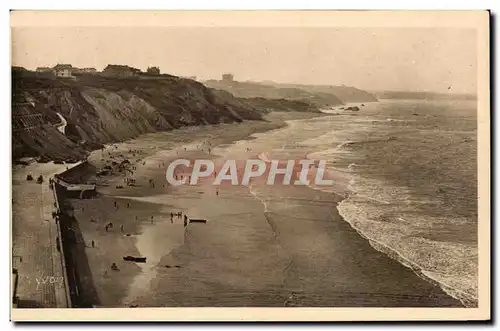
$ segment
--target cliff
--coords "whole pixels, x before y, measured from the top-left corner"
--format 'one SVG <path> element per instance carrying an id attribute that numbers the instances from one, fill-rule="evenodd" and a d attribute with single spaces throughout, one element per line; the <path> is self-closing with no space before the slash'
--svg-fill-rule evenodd
<path id="1" fill-rule="evenodd" d="M 14 160 L 26 156 L 40 156 L 44 159 L 63 160 L 69 158 L 82 158 L 88 150 L 99 148 L 102 144 L 121 141 L 146 133 L 173 129 L 183 126 L 238 122 L 262 119 L 261 112 L 249 105 L 236 99 L 230 94 L 223 95 L 195 81 L 167 75 L 154 77 L 112 78 L 93 75 L 82 75 L 74 79 L 60 79 L 53 77 L 40 77 L 31 72 L 12 70 L 12 155 Z"/>
<path id="2" fill-rule="evenodd" d="M 277 99 L 253 98 L 239 98 L 246 104 L 250 105 L 258 109 L 263 112 L 279 111 L 283 112 L 294 111 L 299 112 L 303 112 L 322 113 L 317 106 L 311 103 L 304 101 L 297 100 Z"/>
<path id="3" fill-rule="evenodd" d="M 351 86 L 317 85 L 288 84 L 274 83 L 273 86 L 283 88 L 298 88 L 313 94 L 333 94 L 344 103 L 374 102 L 378 101 L 377 97 L 373 94 L 368 92 Z"/>
<path id="4" fill-rule="evenodd" d="M 291 86 L 278 87 L 254 82 L 241 82 L 235 81 L 229 82 L 223 81 L 209 80 L 204 82 L 205 85 L 211 88 L 227 91 L 239 98 L 254 98 L 277 99 L 283 99 L 307 102 L 317 107 L 328 107 L 342 104 L 342 101 L 335 95 L 331 93 L 321 91 L 312 93 L 303 89 Z"/>

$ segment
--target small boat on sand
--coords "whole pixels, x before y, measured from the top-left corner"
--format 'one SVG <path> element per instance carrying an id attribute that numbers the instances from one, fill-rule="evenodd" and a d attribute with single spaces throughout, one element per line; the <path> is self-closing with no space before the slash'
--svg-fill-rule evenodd
<path id="1" fill-rule="evenodd" d="M 207 223 L 207 220 L 203 219 L 194 219 L 190 218 L 189 221 L 191 223 Z"/>
<path id="2" fill-rule="evenodd" d="M 136 262 L 141 263 L 145 263 L 146 261 L 146 257 L 135 257 L 128 255 L 130 256 L 125 256 L 122 258 L 126 261 Z"/>

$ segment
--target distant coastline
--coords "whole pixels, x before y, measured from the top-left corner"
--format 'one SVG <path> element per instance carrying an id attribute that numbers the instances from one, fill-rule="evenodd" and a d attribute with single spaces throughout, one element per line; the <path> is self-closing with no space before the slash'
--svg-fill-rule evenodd
<path id="1" fill-rule="evenodd" d="M 473 94 L 446 93 L 427 92 L 409 91 L 380 91 L 374 92 L 372 91 L 373 94 L 377 96 L 378 99 L 401 99 L 420 100 L 424 99 L 431 100 L 477 100 L 477 95 Z"/>

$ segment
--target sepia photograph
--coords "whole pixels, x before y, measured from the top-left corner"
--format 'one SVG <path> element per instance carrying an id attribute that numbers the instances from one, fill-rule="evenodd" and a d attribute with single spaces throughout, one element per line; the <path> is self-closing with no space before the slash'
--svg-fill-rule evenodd
<path id="1" fill-rule="evenodd" d="M 11 243 L 11 320 L 217 321 L 488 320 L 490 316 L 490 120 L 489 11 L 35 11 L 13 10 L 11 14 Z"/>

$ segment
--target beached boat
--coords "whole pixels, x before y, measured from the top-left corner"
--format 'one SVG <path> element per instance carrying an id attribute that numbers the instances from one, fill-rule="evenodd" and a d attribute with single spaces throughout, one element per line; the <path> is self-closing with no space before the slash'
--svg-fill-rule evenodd
<path id="1" fill-rule="evenodd" d="M 125 256 L 122 258 L 126 261 L 137 262 L 141 263 L 145 263 L 146 261 L 146 257 L 137 257 L 129 256 Z"/>

